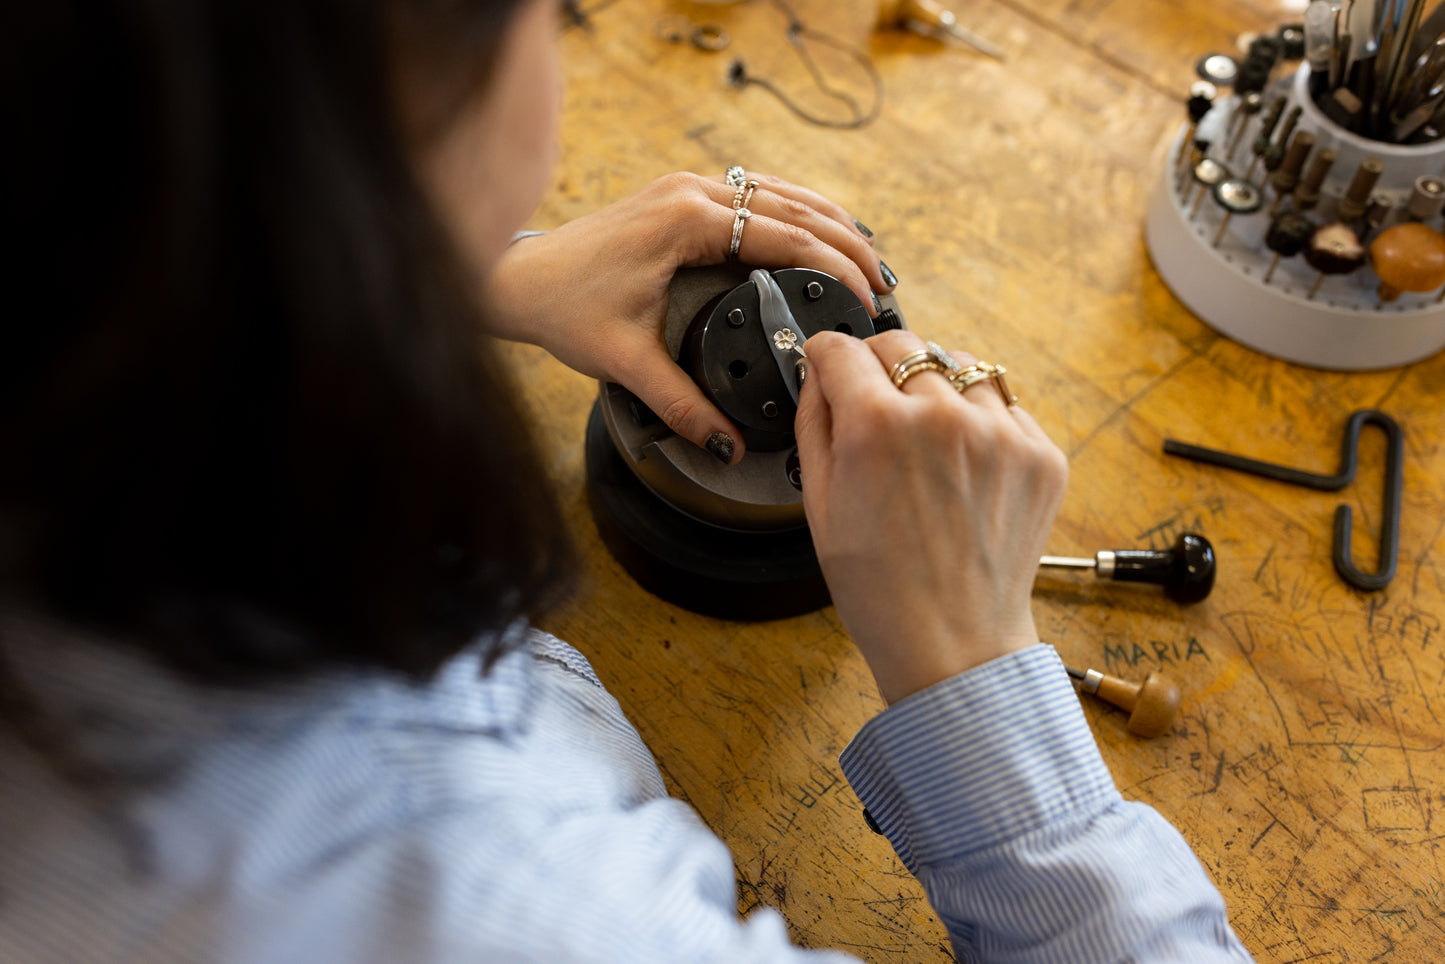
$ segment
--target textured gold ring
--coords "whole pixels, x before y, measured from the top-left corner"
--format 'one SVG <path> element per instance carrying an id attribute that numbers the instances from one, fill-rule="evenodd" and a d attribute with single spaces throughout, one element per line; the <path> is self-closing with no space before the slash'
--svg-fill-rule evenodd
<path id="1" fill-rule="evenodd" d="M 894 385 L 900 388 L 915 366 L 922 370 L 936 370 L 952 379 L 956 375 L 962 373 L 963 368 L 945 349 L 933 342 L 927 342 L 924 348 L 910 352 L 897 361 L 890 369 L 889 376 Z"/>
<path id="2" fill-rule="evenodd" d="M 1013 407 L 1017 404 L 1018 398 L 1010 392 L 1005 377 L 1006 370 L 1003 366 L 981 361 L 950 378 L 955 388 L 961 393 L 967 388 L 984 380 L 992 380 L 1006 406 Z"/>
<path id="3" fill-rule="evenodd" d="M 907 380 L 920 372 L 929 371 L 937 372 L 947 377 L 949 372 L 943 365 L 930 358 L 915 361 L 900 370 L 891 377 L 895 386 L 902 390 Z"/>
<path id="4" fill-rule="evenodd" d="M 975 384 L 992 378 L 991 372 L 985 371 L 977 366 L 972 366 L 950 376 L 950 380 L 954 388 L 961 394 L 968 388 Z"/>

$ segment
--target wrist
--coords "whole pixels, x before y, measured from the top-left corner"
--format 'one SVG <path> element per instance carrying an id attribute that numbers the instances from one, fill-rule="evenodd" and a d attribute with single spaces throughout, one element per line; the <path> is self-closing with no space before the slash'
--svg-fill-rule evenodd
<path id="1" fill-rule="evenodd" d="M 541 232 L 519 232 L 494 265 L 483 286 L 482 319 L 487 333 L 501 339 L 538 344 L 536 334 L 538 327 L 530 316 L 531 308 L 538 300 L 528 296 L 528 288 L 536 274 L 528 264 L 537 253 L 539 242 L 531 239 L 543 236 Z"/>
<path id="2" fill-rule="evenodd" d="M 863 654 L 883 698 L 890 705 L 916 693 L 1002 657 L 1037 645 L 1040 640 L 1030 615 L 1009 625 L 984 628 L 952 622 L 931 632 L 898 630 L 891 638 L 875 641 L 854 635 L 855 643 Z"/>

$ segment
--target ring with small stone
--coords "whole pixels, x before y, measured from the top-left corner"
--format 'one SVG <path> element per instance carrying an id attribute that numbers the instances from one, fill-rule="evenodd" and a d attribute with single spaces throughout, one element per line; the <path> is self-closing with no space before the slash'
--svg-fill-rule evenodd
<path id="1" fill-rule="evenodd" d="M 745 170 L 742 166 L 732 165 L 726 169 L 725 180 L 728 185 L 736 187 L 747 179 Z"/>
<path id="2" fill-rule="evenodd" d="M 928 340 L 926 347 L 931 358 L 945 366 L 952 375 L 961 374 L 964 370 L 963 366 L 946 350 L 936 343 Z"/>

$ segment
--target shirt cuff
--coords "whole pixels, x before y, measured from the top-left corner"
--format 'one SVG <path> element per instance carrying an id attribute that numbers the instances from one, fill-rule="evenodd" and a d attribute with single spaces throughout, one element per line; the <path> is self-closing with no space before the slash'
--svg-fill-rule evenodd
<path id="1" fill-rule="evenodd" d="M 842 752 L 839 763 L 856 793 L 909 870 L 914 873 L 931 864 L 957 859 L 998 845 L 1046 826 L 1085 821 L 1121 799 L 1095 743 L 1061 660 L 1051 646 L 1041 644 L 997 659 L 907 697 L 868 722 Z"/>

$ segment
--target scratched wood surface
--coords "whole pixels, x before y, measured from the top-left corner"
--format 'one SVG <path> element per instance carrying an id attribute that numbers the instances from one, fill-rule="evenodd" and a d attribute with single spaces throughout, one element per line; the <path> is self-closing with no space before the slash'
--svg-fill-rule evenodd
<path id="1" fill-rule="evenodd" d="M 1139 679 L 1151 669 L 1173 674 L 1186 693 L 1174 731 L 1150 742 L 1128 735 L 1123 714 L 1085 698 L 1082 705 L 1125 796 L 1151 803 L 1180 828 L 1226 896 L 1236 931 L 1260 961 L 1445 961 L 1445 776 L 1440 757 L 1445 703 L 1445 453 L 1440 411 L 1445 356 L 1369 375 L 1321 372 L 1271 359 L 1218 336 L 1176 301 L 1152 268 L 1141 237 L 1144 212 L 1198 56 L 1297 15 L 1266 0 L 1189 3 L 1160 0 L 971 0 L 959 8 L 965 23 L 1007 50 L 1006 63 L 873 27 L 876 5 L 852 0 L 796 0 L 801 20 L 869 53 L 887 90 L 880 118 L 863 131 L 830 131 L 801 122 L 759 89 L 729 90 L 723 77 L 735 56 L 818 112 L 841 110 L 812 91 L 776 8 L 763 0 L 722 7 L 665 0 L 593 0 L 590 29 L 568 31 L 563 157 L 535 226 L 543 229 L 627 195 L 672 169 L 719 173 L 729 162 L 785 176 L 840 200 L 877 232 L 877 248 L 902 281 L 897 291 L 915 331 L 1009 365 L 1011 383 L 1072 461 L 1071 485 L 1049 551 L 1086 557 L 1103 548 L 1168 544 L 1183 529 L 1206 533 L 1221 559 L 1217 587 L 1205 603 L 1181 609 L 1157 594 L 1065 575 L 1041 576 L 1034 601 L 1040 630 L 1067 660 Z M 529 348 L 513 350 L 589 572 L 582 590 L 545 625 L 586 652 L 652 748 L 673 792 L 689 801 L 735 853 L 741 910 L 778 907 L 799 943 L 848 949 L 870 962 L 948 960 L 944 931 L 884 840 L 867 831 L 835 757 L 881 701 L 831 609 L 775 623 L 751 624 L 696 617 L 640 590 L 602 548 L 586 507 L 581 438 L 596 386 Z M 1332 473 L 1346 416 L 1364 406 L 1387 410 L 1404 428 L 1407 452 L 1398 576 L 1385 591 L 1367 595 L 1344 585 L 1330 567 L 1331 517 L 1338 501 L 1354 505 L 1356 560 L 1373 570 L 1385 445 L 1367 430 L 1357 482 L 1340 494 L 1317 493 L 1175 461 L 1160 452 L 1168 436 Z M 724 26 L 732 41 L 716 55 L 658 39 L 658 20 L 675 12 Z M 866 83 L 846 59 L 815 47 L 820 66 L 837 84 L 866 99 Z"/>

